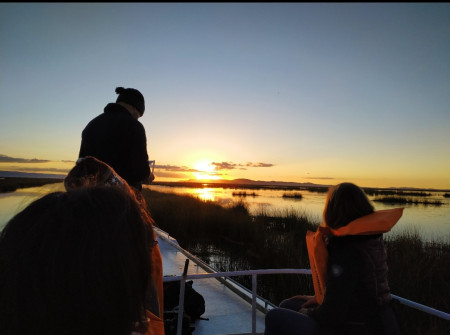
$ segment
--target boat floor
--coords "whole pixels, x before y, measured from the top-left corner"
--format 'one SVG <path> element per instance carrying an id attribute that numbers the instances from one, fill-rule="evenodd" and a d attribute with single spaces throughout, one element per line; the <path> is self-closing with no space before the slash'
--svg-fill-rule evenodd
<path id="1" fill-rule="evenodd" d="M 251 304 L 242 298 L 232 290 L 216 278 L 202 278 L 194 280 L 193 288 L 201 294 L 202 294 L 205 300 L 205 313 L 201 316 L 209 320 L 196 320 L 193 335 L 252 334 L 252 308 Z M 187 275 L 207 273 L 203 268 L 196 264 L 196 260 L 191 258 L 192 255 L 173 245 L 174 241 L 166 237 L 156 230 L 163 261 L 163 276 L 181 276 L 184 270 L 186 258 L 190 259 Z M 256 312 L 256 334 L 263 334 L 264 330 L 264 313 L 258 310 Z"/>

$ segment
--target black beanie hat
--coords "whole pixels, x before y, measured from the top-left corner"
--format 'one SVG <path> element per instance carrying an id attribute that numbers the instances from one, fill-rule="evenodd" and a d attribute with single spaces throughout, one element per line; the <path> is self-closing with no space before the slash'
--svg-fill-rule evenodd
<path id="1" fill-rule="evenodd" d="M 145 103 L 143 95 L 137 90 L 132 88 L 116 87 L 115 92 L 119 95 L 116 101 L 117 102 L 123 102 L 133 106 L 138 110 L 141 116 L 144 114 L 145 108 Z"/>

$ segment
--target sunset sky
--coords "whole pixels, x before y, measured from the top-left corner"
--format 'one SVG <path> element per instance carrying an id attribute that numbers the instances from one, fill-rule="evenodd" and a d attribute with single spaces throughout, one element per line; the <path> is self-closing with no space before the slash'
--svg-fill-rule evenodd
<path id="1" fill-rule="evenodd" d="M 328 184 L 350 181 L 364 187 L 409 187 L 450 189 L 450 3 L 0 3 L 0 170 L 65 174 L 72 167 L 78 156 L 82 130 L 89 121 L 102 112 L 106 104 L 116 100 L 115 87 L 120 86 L 136 88 L 146 97 L 146 112 L 140 120 L 146 129 L 149 158 L 156 161 L 156 180 L 161 181 L 211 178 L 289 181 Z"/>

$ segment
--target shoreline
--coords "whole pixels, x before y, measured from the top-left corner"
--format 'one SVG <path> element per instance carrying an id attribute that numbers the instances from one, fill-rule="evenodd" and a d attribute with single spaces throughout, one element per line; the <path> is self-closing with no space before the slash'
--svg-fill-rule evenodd
<path id="1" fill-rule="evenodd" d="M 286 185 L 278 184 L 275 182 L 241 182 L 237 181 L 217 182 L 185 181 L 163 182 L 155 181 L 151 183 L 154 185 L 173 187 L 202 188 L 223 188 L 246 189 L 284 190 L 288 191 L 303 190 L 313 191 L 323 193 L 327 192 L 329 185 Z M 65 181 L 63 177 L 11 177 L 0 177 L 0 193 L 12 192 L 18 189 L 23 188 L 42 186 L 46 184 L 57 183 Z M 366 193 L 372 191 L 388 192 L 397 191 L 401 196 L 401 192 L 417 191 L 426 192 L 441 192 L 446 193 L 450 192 L 450 189 L 417 188 L 405 187 L 396 188 L 394 187 L 385 188 L 369 187 L 362 187 Z"/>
<path id="2" fill-rule="evenodd" d="M 56 183 L 60 183 L 64 181 L 64 179 L 54 178 L 44 178 L 22 177 L 0 177 L 0 193 L 4 193 L 13 192 L 19 189 L 42 186 L 48 184 Z"/>

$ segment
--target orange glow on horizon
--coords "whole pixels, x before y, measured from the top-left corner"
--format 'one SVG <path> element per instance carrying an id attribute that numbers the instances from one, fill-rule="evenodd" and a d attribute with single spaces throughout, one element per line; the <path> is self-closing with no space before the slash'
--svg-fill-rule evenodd
<path id="1" fill-rule="evenodd" d="M 198 180 L 217 180 L 221 178 L 216 174 L 215 170 L 215 166 L 211 164 L 211 161 L 207 160 L 199 160 L 193 164 L 193 168 L 197 171 L 196 172 L 192 172 L 193 176 Z"/>

